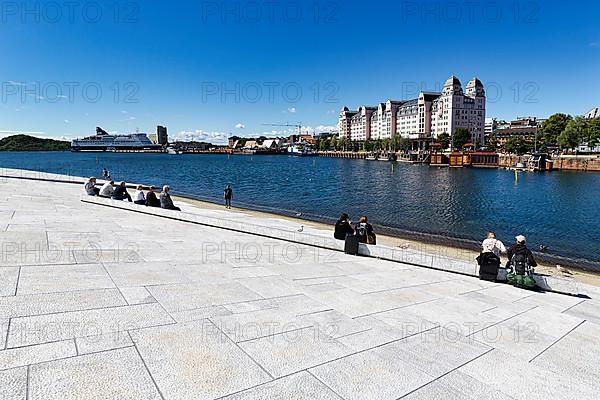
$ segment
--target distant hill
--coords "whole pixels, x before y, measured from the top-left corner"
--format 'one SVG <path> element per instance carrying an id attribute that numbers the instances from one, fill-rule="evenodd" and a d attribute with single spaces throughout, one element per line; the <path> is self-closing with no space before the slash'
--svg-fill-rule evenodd
<path id="1" fill-rule="evenodd" d="M 14 135 L 1 139 L 0 140 L 0 151 L 70 151 L 71 147 L 71 143 L 66 141 L 61 141 L 50 139 L 43 139 L 25 135 Z"/>

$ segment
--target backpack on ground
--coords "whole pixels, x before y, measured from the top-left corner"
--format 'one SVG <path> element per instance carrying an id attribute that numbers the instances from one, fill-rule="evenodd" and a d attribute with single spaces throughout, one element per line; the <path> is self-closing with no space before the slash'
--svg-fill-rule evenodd
<path id="1" fill-rule="evenodd" d="M 532 270 L 529 264 L 529 260 L 527 254 L 515 254 L 511 260 L 511 264 L 512 270 L 508 273 L 507 278 L 509 283 L 517 287 L 529 289 L 535 288 L 538 285 L 532 275 Z"/>
<path id="2" fill-rule="evenodd" d="M 346 254 L 353 255 L 358 255 L 359 251 L 359 241 L 357 236 L 348 234 L 345 239 L 345 248 L 344 250 Z"/>
<path id="3" fill-rule="evenodd" d="M 477 257 L 477 261 L 480 267 L 479 270 L 479 276 L 481 280 L 489 281 L 494 282 L 498 279 L 498 273 L 501 261 L 499 257 L 493 253 L 487 252 L 486 253 L 482 253 Z"/>

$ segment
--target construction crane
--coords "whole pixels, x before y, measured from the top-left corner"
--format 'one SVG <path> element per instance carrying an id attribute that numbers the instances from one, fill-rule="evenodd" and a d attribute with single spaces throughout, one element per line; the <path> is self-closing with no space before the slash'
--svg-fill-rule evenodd
<path id="1" fill-rule="evenodd" d="M 291 124 L 287 123 L 283 124 L 262 124 L 263 126 L 282 127 L 294 127 L 298 129 L 298 139 L 300 139 L 300 137 L 302 134 L 302 123 L 300 122 L 297 124 Z"/>

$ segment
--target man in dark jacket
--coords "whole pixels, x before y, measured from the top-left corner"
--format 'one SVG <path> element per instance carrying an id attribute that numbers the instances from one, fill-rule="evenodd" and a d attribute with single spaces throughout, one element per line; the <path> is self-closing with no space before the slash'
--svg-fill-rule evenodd
<path id="1" fill-rule="evenodd" d="M 354 230 L 351 226 L 349 219 L 349 217 L 345 212 L 336 223 L 335 225 L 334 238 L 340 240 L 345 240 L 347 235 L 354 235 Z"/>
<path id="2" fill-rule="evenodd" d="M 121 200 L 121 201 L 126 199 L 130 202 L 132 202 L 132 199 L 130 195 L 127 190 L 125 182 L 120 182 L 120 183 L 115 189 L 112 195 L 112 199 L 117 200 Z"/>
<path id="3" fill-rule="evenodd" d="M 231 203 L 233 195 L 233 191 L 231 186 L 229 185 L 225 188 L 224 192 L 224 196 L 226 208 L 231 209 Z"/>
<path id="4" fill-rule="evenodd" d="M 161 206 L 160 200 L 157 197 L 155 191 L 155 187 L 151 186 L 146 196 L 146 206 L 151 207 L 160 208 Z"/>
<path id="5" fill-rule="evenodd" d="M 526 243 L 526 237 L 522 235 L 516 236 L 516 244 L 509 249 L 507 253 L 509 262 L 509 264 L 515 267 L 515 263 L 522 263 L 526 264 L 529 268 L 533 268 L 537 267 L 537 263 L 534 258 L 532 252 L 527 248 Z"/>

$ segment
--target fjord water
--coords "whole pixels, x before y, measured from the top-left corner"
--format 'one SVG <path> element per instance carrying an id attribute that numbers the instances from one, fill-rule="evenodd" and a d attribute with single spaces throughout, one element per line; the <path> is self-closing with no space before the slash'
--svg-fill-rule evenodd
<path id="1" fill-rule="evenodd" d="M 224 186 L 231 184 L 234 190 L 234 205 L 291 215 L 302 213 L 301 217 L 331 223 L 344 211 L 355 221 L 360 215 L 368 215 L 377 231 L 420 239 L 474 246 L 483 238 L 487 230 L 494 230 L 505 244 L 511 244 L 517 234 L 525 234 L 534 250 L 543 245 L 548 247 L 547 253 L 559 262 L 562 257 L 600 269 L 600 174 L 563 172 L 535 173 L 520 173 L 517 183 L 514 172 L 497 169 L 453 169 L 401 164 L 382 162 L 326 158 L 301 158 L 275 156 L 180 155 L 121 153 L 0 153 L 0 167 L 17 168 L 78 176 L 100 176 L 103 166 L 110 170 L 114 179 L 159 186 L 170 184 L 174 192 L 204 200 L 221 202 Z"/>

